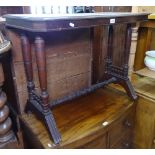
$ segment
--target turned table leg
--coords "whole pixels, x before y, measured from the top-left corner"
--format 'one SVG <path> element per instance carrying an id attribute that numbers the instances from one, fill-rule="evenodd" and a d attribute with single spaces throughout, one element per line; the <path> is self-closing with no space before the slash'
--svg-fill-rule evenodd
<path id="1" fill-rule="evenodd" d="M 41 94 L 42 104 L 41 104 L 44 111 L 44 112 L 48 112 L 49 109 L 48 104 L 48 100 L 49 96 L 47 90 L 47 78 L 46 63 L 45 49 L 44 44 L 44 40 L 40 37 L 36 37 L 35 40 L 35 49 L 36 59 L 38 71 L 39 79 L 40 86 L 41 90 Z"/>
<path id="2" fill-rule="evenodd" d="M 43 111 L 44 116 L 44 120 L 46 124 L 48 130 L 53 139 L 56 144 L 60 142 L 61 138 L 56 126 L 56 124 L 53 116 L 49 108 L 49 101 L 48 103 L 49 96 L 47 90 L 47 78 L 46 61 L 45 48 L 45 44 L 43 38 L 42 38 L 38 36 L 35 39 L 35 50 L 36 60 L 38 71 L 39 80 L 41 91 L 41 104 Z"/>
<path id="3" fill-rule="evenodd" d="M 112 53 L 113 49 L 113 26 L 111 25 L 109 25 L 108 30 L 108 42 L 107 57 L 106 63 L 107 65 L 107 71 L 111 72 L 110 71 L 112 66 L 112 55 L 113 51 Z"/>
<path id="4" fill-rule="evenodd" d="M 117 83 L 118 83 L 123 86 L 127 93 L 133 100 L 137 99 L 137 96 L 131 83 L 128 77 L 128 64 L 129 56 L 130 52 L 131 38 L 132 33 L 131 24 L 127 24 L 126 32 L 125 36 L 125 40 L 124 53 L 123 67 L 119 67 L 112 64 L 112 60 L 113 48 L 113 26 L 111 25 L 109 25 L 108 38 L 108 42 L 107 57 L 106 64 L 107 66 L 106 71 L 107 75 L 111 77 L 111 76 L 116 78 L 117 80 L 116 84 Z"/>
<path id="5" fill-rule="evenodd" d="M 35 85 L 34 87 L 33 76 L 32 62 L 31 47 L 29 41 L 26 35 L 24 34 L 22 34 L 21 37 L 22 54 L 23 56 L 24 65 L 27 81 L 27 85 L 29 97 L 29 99 L 30 99 L 34 98 L 32 96 L 32 92 L 34 91 Z"/>
<path id="6" fill-rule="evenodd" d="M 128 63 L 130 51 L 131 41 L 132 31 L 131 24 L 127 24 L 126 32 L 125 39 L 124 55 L 124 70 L 125 68 L 124 76 L 128 76 Z"/>
<path id="7" fill-rule="evenodd" d="M 127 24 L 125 39 L 124 55 L 124 77 L 126 77 L 125 79 L 120 81 L 120 83 L 124 88 L 129 96 L 134 100 L 138 99 L 137 98 L 137 96 L 131 83 L 128 77 L 128 67 L 129 69 L 128 64 L 130 52 L 131 41 L 132 33 L 132 29 L 131 24 Z"/>

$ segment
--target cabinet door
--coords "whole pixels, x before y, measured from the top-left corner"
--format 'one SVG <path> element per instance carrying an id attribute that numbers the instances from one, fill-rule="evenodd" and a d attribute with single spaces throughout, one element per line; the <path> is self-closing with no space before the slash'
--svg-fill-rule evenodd
<path id="1" fill-rule="evenodd" d="M 134 146 L 136 148 L 140 148 L 144 149 L 155 148 L 155 102 L 145 98 L 141 97 L 140 97 L 138 101 L 136 117 L 135 127 L 135 131 Z"/>
<path id="2" fill-rule="evenodd" d="M 131 138 L 131 134 L 129 133 L 125 133 L 127 134 L 123 134 L 121 138 L 113 145 L 109 148 L 113 149 L 127 149 L 132 148 Z"/>
<path id="3" fill-rule="evenodd" d="M 131 109 L 128 110 L 124 115 L 113 124 L 111 129 L 109 131 L 109 140 L 110 148 L 118 148 L 116 149 L 123 148 L 131 148 L 132 144 L 132 139 L 133 135 L 132 134 L 134 123 L 135 106 L 132 106 Z"/>

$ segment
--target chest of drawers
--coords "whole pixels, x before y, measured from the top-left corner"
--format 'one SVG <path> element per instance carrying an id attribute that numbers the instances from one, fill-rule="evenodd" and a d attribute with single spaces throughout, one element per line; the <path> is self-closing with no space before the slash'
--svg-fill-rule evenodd
<path id="1" fill-rule="evenodd" d="M 132 138 L 134 123 L 135 105 L 124 93 L 114 89 L 107 88 L 105 89 L 100 89 L 88 95 L 79 98 L 70 102 L 57 106 L 53 108 L 53 113 L 57 121 L 58 128 L 62 135 L 62 141 L 59 145 L 55 145 L 50 138 L 48 133 L 42 122 L 33 114 L 25 114 L 21 116 L 20 120 L 22 128 L 24 134 L 25 142 L 27 142 L 27 147 L 30 148 L 80 148 L 87 149 L 92 148 L 96 149 L 113 148 L 132 148 Z M 110 99 L 113 98 L 113 100 Z"/>

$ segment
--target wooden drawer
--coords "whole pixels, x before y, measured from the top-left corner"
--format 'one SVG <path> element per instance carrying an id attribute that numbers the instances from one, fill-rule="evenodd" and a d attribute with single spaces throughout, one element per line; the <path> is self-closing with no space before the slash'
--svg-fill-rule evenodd
<path id="1" fill-rule="evenodd" d="M 120 145 L 119 143 L 126 143 L 122 141 L 125 139 L 123 138 L 127 139 L 125 138 L 126 136 L 128 140 L 128 136 L 131 137 L 132 135 L 132 131 L 134 123 L 134 115 L 133 117 L 134 112 L 134 108 L 130 109 L 130 110 L 126 112 L 125 116 L 119 119 L 114 123 L 112 127 L 109 131 L 109 136 L 110 148 L 114 146 L 118 143 L 118 145 Z"/>
<path id="2" fill-rule="evenodd" d="M 103 135 L 99 137 L 98 137 L 92 141 L 86 144 L 79 148 L 82 149 L 105 149 L 106 147 L 107 141 L 106 143 L 107 138 L 106 134 L 104 135 Z"/>
<path id="3" fill-rule="evenodd" d="M 126 133 L 128 134 L 124 134 L 119 140 L 120 141 L 117 141 L 114 145 L 109 148 L 113 149 L 127 149 L 132 148 L 132 143 L 131 136 L 132 138 L 131 133 Z"/>

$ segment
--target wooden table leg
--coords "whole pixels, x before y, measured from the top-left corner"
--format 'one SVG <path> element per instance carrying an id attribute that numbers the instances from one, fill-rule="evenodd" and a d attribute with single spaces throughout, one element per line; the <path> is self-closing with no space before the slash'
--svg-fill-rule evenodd
<path id="1" fill-rule="evenodd" d="M 113 46 L 113 26 L 111 25 L 109 25 L 108 30 L 108 42 L 107 57 L 106 61 L 107 67 L 107 71 L 109 72 L 112 66 L 112 60 Z"/>
<path id="2" fill-rule="evenodd" d="M 32 62 L 31 47 L 28 39 L 26 35 L 25 34 L 21 34 L 21 40 L 22 52 L 24 64 L 25 71 L 27 80 L 27 85 L 29 96 L 29 100 L 31 100 L 33 98 L 32 93 L 34 90 L 35 86 L 33 80 L 33 75 Z"/>
<path id="3" fill-rule="evenodd" d="M 40 37 L 36 37 L 35 40 L 35 51 L 37 66 L 38 70 L 39 80 L 41 91 L 42 105 L 44 112 L 48 112 L 49 108 L 48 107 L 48 100 L 49 96 L 47 90 L 47 78 L 46 63 L 46 57 L 44 51 L 45 53 L 44 47 L 45 49 L 44 44 L 44 40 Z"/>
<path id="4" fill-rule="evenodd" d="M 108 35 L 108 39 L 107 60 L 106 62 L 107 66 L 106 71 L 107 75 L 111 77 L 111 76 L 117 78 L 117 82 L 115 83 L 118 83 L 123 86 L 129 96 L 134 100 L 138 99 L 136 94 L 128 77 L 128 63 L 130 51 L 131 39 L 132 30 L 131 28 L 131 24 L 127 24 L 127 26 L 125 38 L 124 56 L 124 60 L 123 65 L 124 63 L 123 67 L 118 67 L 113 65 L 112 63 L 112 59 L 113 47 L 112 48 L 113 42 L 113 28 L 111 24 L 109 27 Z"/>
<path id="5" fill-rule="evenodd" d="M 124 55 L 124 70 L 125 68 L 124 76 L 128 76 L 128 63 L 130 51 L 131 42 L 132 30 L 131 24 L 127 24 L 126 32 L 125 39 Z"/>
<path id="6" fill-rule="evenodd" d="M 134 100 L 138 99 L 137 98 L 137 96 L 131 83 L 128 77 L 128 67 L 129 69 L 128 65 L 130 50 L 131 43 L 132 29 L 131 24 L 127 24 L 125 39 L 125 43 L 124 56 L 124 78 L 125 76 L 124 80 L 121 80 L 120 83 L 124 88 L 129 96 Z"/>
<path id="7" fill-rule="evenodd" d="M 60 142 L 61 138 L 56 126 L 56 124 L 53 116 L 49 108 L 49 104 L 48 100 L 49 96 L 47 90 L 47 78 L 46 63 L 45 46 L 44 39 L 38 36 L 35 39 L 35 49 L 36 59 L 38 70 L 39 80 L 41 91 L 41 98 L 42 100 L 41 105 L 43 109 L 44 119 L 45 122 L 49 132 L 53 139 L 56 144 Z"/>

